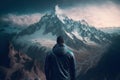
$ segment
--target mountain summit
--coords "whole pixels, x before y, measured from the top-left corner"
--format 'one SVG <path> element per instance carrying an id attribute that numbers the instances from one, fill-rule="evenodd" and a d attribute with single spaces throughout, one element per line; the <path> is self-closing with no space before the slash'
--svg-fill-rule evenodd
<path id="1" fill-rule="evenodd" d="M 73 48 L 78 49 L 81 47 L 86 47 L 88 45 L 94 44 L 94 45 L 98 44 L 102 44 L 109 41 L 109 34 L 107 34 L 91 26 L 89 26 L 89 25 L 85 20 L 79 21 L 75 21 L 71 19 L 70 20 L 67 16 L 58 14 L 54 13 L 56 14 L 50 13 L 52 14 L 47 14 L 43 16 L 39 22 L 29 26 L 29 27 L 20 32 L 17 36 L 19 38 L 16 40 L 21 41 L 19 40 L 24 39 L 24 41 L 32 41 L 36 42 L 37 41 L 41 43 L 39 44 L 43 44 L 43 46 L 45 46 L 42 41 L 46 41 L 46 43 L 54 42 L 57 36 L 61 35 L 62 36 L 65 38 L 65 41 L 67 45 Z"/>

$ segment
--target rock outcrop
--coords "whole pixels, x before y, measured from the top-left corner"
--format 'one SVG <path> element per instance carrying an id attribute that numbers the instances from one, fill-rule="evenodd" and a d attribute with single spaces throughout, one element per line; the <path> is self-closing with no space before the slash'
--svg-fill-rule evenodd
<path id="1" fill-rule="evenodd" d="M 6 66 L 0 65 L 0 80 L 43 80 L 45 79 L 42 68 L 41 67 L 40 61 L 39 63 L 37 60 L 34 60 L 25 54 L 20 52 L 21 51 L 16 51 L 12 45 L 10 43 L 9 48 L 9 52 L 6 58 L 3 60 L 6 60 L 7 57 L 8 62 L 8 65 Z"/>

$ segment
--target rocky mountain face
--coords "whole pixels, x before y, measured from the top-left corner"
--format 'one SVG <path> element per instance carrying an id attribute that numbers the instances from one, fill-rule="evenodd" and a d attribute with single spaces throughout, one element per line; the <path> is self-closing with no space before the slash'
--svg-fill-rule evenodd
<path id="1" fill-rule="evenodd" d="M 110 41 L 110 35 L 99 30 L 98 30 L 95 28 L 89 25 L 85 20 L 79 21 L 73 21 L 73 20 L 68 18 L 68 17 L 62 15 L 52 14 L 47 14 L 43 16 L 39 22 L 34 24 L 23 30 L 15 37 L 18 39 L 13 40 L 19 43 L 20 41 L 21 43 L 21 39 L 24 39 L 24 41 L 27 41 L 40 42 L 41 45 L 42 43 L 43 42 L 39 40 L 41 40 L 45 41 L 43 40 L 47 39 L 51 41 L 55 41 L 55 38 L 60 35 L 64 37 L 65 39 L 66 44 L 70 47 L 74 49 L 79 50 L 81 48 L 87 48 L 89 44 L 90 45 L 101 45 L 107 42 L 108 44 Z M 47 45 L 42 45 L 45 46 Z M 47 41 L 46 43 L 48 43 Z"/>
<path id="2" fill-rule="evenodd" d="M 41 68 L 41 65 L 38 61 L 34 60 L 26 55 L 27 54 L 22 53 L 18 51 L 16 51 L 12 45 L 9 45 L 9 52 L 6 56 L 6 58 L 4 58 L 4 62 L 6 59 L 8 63 L 5 67 L 5 65 L 3 65 L 7 63 L 2 63 L 2 65 L 0 65 L 0 80 L 41 80 L 45 79 L 44 74 L 43 76 L 43 72 Z"/>

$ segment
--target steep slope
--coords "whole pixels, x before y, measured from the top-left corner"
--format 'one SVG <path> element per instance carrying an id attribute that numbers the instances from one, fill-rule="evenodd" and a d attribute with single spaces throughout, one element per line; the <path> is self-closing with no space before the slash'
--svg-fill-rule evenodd
<path id="1" fill-rule="evenodd" d="M 120 39 L 120 35 L 113 37 L 112 43 L 109 47 L 107 51 L 105 52 L 96 66 L 88 70 L 85 74 L 81 75 L 79 75 L 78 80 L 120 80 L 120 51 L 119 49 L 120 45 L 120 41 L 119 43 Z"/>
<path id="2" fill-rule="evenodd" d="M 88 47 L 88 45 L 94 45 L 103 44 L 107 42 L 109 42 L 109 38 L 110 38 L 109 34 L 107 34 L 101 31 L 96 29 L 96 28 L 89 26 L 85 20 L 79 21 L 73 21 L 73 20 L 68 18 L 68 17 L 62 15 L 52 14 L 48 14 L 44 15 L 38 23 L 32 25 L 20 32 L 17 36 L 18 39 L 16 40 L 17 42 L 21 41 L 21 39 L 25 41 L 23 42 L 27 41 L 38 42 L 44 46 L 48 46 L 50 42 L 51 43 L 55 44 L 53 43 L 55 43 L 55 38 L 60 35 L 62 35 L 65 39 L 66 44 L 70 47 L 75 49 L 79 49 L 78 50 L 83 47 L 84 48 Z M 48 45 L 46 44 L 44 43 L 48 43 Z"/>
<path id="3" fill-rule="evenodd" d="M 8 55 L 5 55 L 9 57 L 4 58 L 4 60 L 8 59 L 9 61 L 8 60 L 9 65 L 8 63 L 7 67 L 2 65 L 0 65 L 0 80 L 44 80 L 45 78 L 41 68 L 41 64 L 37 61 L 32 59 L 25 54 L 23 53 L 18 52 L 20 51 L 16 51 L 12 45 L 9 45 L 9 50 Z M 5 62 L 4 64 L 6 64 Z"/>
<path id="4" fill-rule="evenodd" d="M 46 41 L 46 43 L 54 42 L 55 44 L 55 38 L 60 35 L 62 35 L 65 39 L 66 44 L 71 47 L 74 48 L 78 49 L 78 47 L 84 46 L 82 47 L 86 46 L 82 41 L 76 38 L 74 38 L 74 39 L 70 37 L 68 32 L 66 31 L 65 27 L 67 27 L 66 25 L 62 23 L 56 15 L 46 15 L 42 17 L 40 21 L 41 22 L 39 22 L 36 24 L 32 25 L 28 28 L 24 30 L 21 32 L 20 33 L 18 36 L 19 38 L 18 40 L 20 40 L 20 37 L 23 39 L 27 38 L 28 40 L 31 36 L 32 41 L 37 41 L 42 43 L 40 44 L 45 43 L 42 41 Z M 42 45 L 45 46 L 47 45 Z M 26 37 L 30 37 L 28 38 Z"/>

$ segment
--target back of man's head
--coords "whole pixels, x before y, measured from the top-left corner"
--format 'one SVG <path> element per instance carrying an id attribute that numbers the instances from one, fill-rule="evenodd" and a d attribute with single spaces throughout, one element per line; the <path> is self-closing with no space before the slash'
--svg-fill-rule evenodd
<path id="1" fill-rule="evenodd" d="M 58 36 L 57 39 L 57 43 L 59 44 L 63 44 L 64 42 L 64 40 L 62 36 Z"/>

